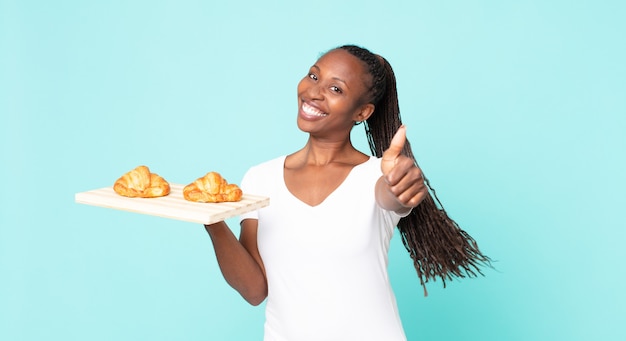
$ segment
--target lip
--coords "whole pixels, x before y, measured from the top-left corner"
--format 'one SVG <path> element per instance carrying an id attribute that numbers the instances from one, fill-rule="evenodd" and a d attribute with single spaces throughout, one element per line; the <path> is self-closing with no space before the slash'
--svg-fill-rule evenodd
<path id="1" fill-rule="evenodd" d="M 328 114 L 322 110 L 317 106 L 311 103 L 306 101 L 302 101 L 299 110 L 299 116 L 306 120 L 310 121 L 314 121 L 322 119 L 328 116 Z"/>

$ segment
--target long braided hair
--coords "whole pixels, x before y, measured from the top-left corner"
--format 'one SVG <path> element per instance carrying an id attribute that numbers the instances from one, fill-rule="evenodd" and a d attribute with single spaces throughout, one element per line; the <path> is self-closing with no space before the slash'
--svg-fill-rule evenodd
<path id="1" fill-rule="evenodd" d="M 426 297 L 427 293 L 425 283 L 440 277 L 445 288 L 446 282 L 454 277 L 475 277 L 479 274 L 483 274 L 480 268 L 481 265 L 491 266 L 491 260 L 480 251 L 475 240 L 454 221 L 448 215 L 426 177 L 424 179 L 430 193 L 417 207 L 413 208 L 410 214 L 399 221 L 398 226 L 403 243 L 413 261 Z M 389 63 L 382 56 L 376 55 L 364 48 L 353 45 L 345 45 L 338 48 L 345 50 L 365 63 L 372 78 L 370 93 L 371 103 L 375 104 L 375 111 L 365 122 L 364 126 L 371 151 L 374 156 L 381 157 L 384 151 L 389 147 L 391 139 L 402 124 L 398 102 L 395 75 Z M 417 163 L 407 139 L 402 153 Z"/>

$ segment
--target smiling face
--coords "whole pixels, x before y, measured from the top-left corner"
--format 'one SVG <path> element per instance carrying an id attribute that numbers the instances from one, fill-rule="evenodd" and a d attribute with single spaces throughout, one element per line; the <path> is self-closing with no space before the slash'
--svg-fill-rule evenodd
<path id="1" fill-rule="evenodd" d="M 340 133 L 342 137 L 348 135 L 355 122 L 363 121 L 373 112 L 374 106 L 368 101 L 369 88 L 372 81 L 363 62 L 348 52 L 337 48 L 325 54 L 310 68 L 307 74 L 298 85 L 298 127 L 305 132 L 326 135 Z"/>

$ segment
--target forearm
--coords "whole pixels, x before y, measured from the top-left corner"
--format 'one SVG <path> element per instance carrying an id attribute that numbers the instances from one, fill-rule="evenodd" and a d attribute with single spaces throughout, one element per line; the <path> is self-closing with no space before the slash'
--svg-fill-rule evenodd
<path id="1" fill-rule="evenodd" d="M 217 260 L 221 271 L 227 283 L 240 293 L 250 304 L 257 305 L 261 303 L 267 295 L 267 286 L 265 276 L 261 267 L 250 253 L 235 236 L 228 226 L 223 222 L 210 225 L 204 225 L 212 241 Z"/>

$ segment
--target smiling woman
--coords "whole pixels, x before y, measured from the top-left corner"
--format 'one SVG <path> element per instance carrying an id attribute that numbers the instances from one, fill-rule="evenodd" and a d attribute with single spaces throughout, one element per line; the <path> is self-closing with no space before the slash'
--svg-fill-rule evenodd
<path id="1" fill-rule="evenodd" d="M 240 184 L 244 191 L 270 197 L 270 206 L 241 216 L 241 232 L 238 240 L 223 221 L 205 226 L 212 240 L 220 267 L 225 278 L 250 304 L 257 305 L 267 298 L 265 330 L 265 340 L 406 340 L 387 270 L 389 245 L 395 226 L 399 227 L 404 244 L 413 260 L 422 284 L 435 277 L 445 280 L 455 276 L 475 275 L 481 263 L 489 264 L 489 259 L 480 252 L 474 240 L 454 223 L 435 203 L 436 197 L 430 195 L 428 184 L 413 157 L 399 113 L 394 73 L 386 60 L 363 48 L 349 45 L 330 50 L 314 64 L 298 85 L 298 128 L 309 135 L 306 145 L 292 154 L 278 157 L 251 168 Z M 363 121 L 373 156 L 368 156 L 355 148 L 350 141 L 351 129 Z"/>
<path id="2" fill-rule="evenodd" d="M 271 291 L 260 307 L 252 307 L 224 282 L 203 224 L 207 213 L 199 211 L 195 222 L 149 216 L 75 203 L 76 192 L 112 185 L 117 177 L 142 163 L 175 184 L 184 184 L 213 169 L 239 185 L 248 167 L 303 148 L 309 136 L 295 125 L 302 104 L 295 88 L 326 50 L 345 42 L 359 42 L 386 57 L 396 72 L 401 114 L 413 152 L 451 217 L 478 242 L 480 249 L 497 261 L 498 272 L 484 267 L 487 278 L 451 280 L 425 282 L 430 297 L 426 298 L 397 228 L 390 243 L 388 272 L 407 339 L 412 340 L 473 340 L 542 341 L 625 340 L 626 295 L 622 260 L 626 258 L 624 212 L 626 200 L 626 114 L 626 44 L 620 44 L 626 31 L 626 1 L 389 1 L 383 6 L 373 1 L 280 1 L 280 7 L 259 1 L 73 1 L 0 1 L 0 153 L 2 186 L 0 214 L 0 340 L 262 340 L 265 306 L 277 307 L 279 286 L 269 272 L 279 273 L 266 242 L 283 236 L 296 265 L 283 272 L 294 274 L 307 268 L 320 289 L 329 289 L 348 276 L 356 276 L 357 265 L 346 266 L 348 250 L 367 244 L 366 234 L 355 229 L 367 212 L 356 199 L 371 185 L 352 186 L 366 165 L 354 167 L 342 185 L 288 230 L 273 234 L 267 217 L 281 197 L 273 197 L 271 206 L 258 212 L 259 244 Z M 376 123 L 374 114 L 352 131 L 352 145 L 369 155 L 365 126 L 383 152 L 400 125 Z M 304 236 L 293 235 L 307 219 L 329 206 L 340 207 L 351 222 L 338 221 L 327 229 L 319 223 Z M 328 253 L 346 273 L 329 283 L 324 276 L 335 276 L 320 265 Z M 239 220 L 227 220 L 238 239 Z M 382 113 L 385 101 L 378 101 L 375 110 Z M 410 214 L 426 207 L 427 197 Z M 293 195 L 280 187 L 284 201 Z M 338 320 L 349 328 L 349 315 Z"/>

